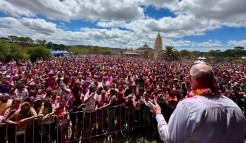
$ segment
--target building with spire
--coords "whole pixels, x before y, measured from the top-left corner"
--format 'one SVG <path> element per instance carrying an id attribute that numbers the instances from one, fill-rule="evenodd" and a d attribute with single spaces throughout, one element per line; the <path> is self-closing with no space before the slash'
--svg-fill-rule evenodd
<path id="1" fill-rule="evenodd" d="M 146 50 L 153 50 L 153 48 L 151 48 L 145 43 L 143 46 L 137 49 L 136 48 L 136 52 L 141 53 Z"/>
<path id="2" fill-rule="evenodd" d="M 162 50 L 162 39 L 159 33 L 158 34 L 155 41 L 154 48 L 154 59 L 157 60 L 158 56 L 158 55 Z"/>

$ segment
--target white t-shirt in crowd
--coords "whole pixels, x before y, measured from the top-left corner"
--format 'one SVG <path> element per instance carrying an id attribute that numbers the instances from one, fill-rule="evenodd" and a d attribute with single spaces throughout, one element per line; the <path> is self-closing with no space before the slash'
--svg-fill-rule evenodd
<path id="1" fill-rule="evenodd" d="M 90 100 L 86 103 L 85 107 L 85 111 L 95 111 L 97 98 L 98 96 L 96 92 L 95 95 L 89 99 Z M 89 98 L 89 97 L 93 95 L 90 94 L 90 92 L 89 90 L 85 95 L 85 100 Z"/>
<path id="2" fill-rule="evenodd" d="M 16 98 L 20 98 L 21 102 L 23 102 L 26 98 L 28 95 L 28 90 L 25 88 L 24 88 L 20 91 L 17 89 L 15 89 L 13 97 Z"/>

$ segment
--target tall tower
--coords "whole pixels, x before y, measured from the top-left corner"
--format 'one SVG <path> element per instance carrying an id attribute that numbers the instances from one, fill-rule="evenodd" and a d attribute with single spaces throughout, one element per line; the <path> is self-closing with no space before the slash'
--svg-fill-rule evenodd
<path id="1" fill-rule="evenodd" d="M 157 60 L 158 56 L 158 55 L 162 50 L 162 39 L 159 33 L 159 31 L 155 41 L 154 48 L 154 59 Z"/>

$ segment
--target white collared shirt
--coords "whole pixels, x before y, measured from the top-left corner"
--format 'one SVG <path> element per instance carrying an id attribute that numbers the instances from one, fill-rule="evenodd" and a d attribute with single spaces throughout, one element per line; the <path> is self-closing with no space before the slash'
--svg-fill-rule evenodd
<path id="1" fill-rule="evenodd" d="M 200 96 L 196 96 L 180 101 L 175 110 L 171 116 L 168 125 L 162 114 L 157 114 L 156 119 L 158 123 L 158 130 L 161 136 L 165 143 L 244 143 L 244 136 L 246 129 L 246 121 L 242 111 L 233 101 L 228 98 L 224 96 L 219 95 L 219 96 L 208 97 Z"/>

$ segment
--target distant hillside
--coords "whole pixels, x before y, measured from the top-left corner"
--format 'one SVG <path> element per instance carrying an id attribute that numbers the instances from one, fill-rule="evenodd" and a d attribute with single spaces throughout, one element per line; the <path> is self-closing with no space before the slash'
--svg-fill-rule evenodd
<path id="1" fill-rule="evenodd" d="M 71 45 L 73 46 L 82 48 L 86 46 L 87 45 Z"/>
<path id="2" fill-rule="evenodd" d="M 114 48 L 104 47 L 107 49 L 113 51 L 124 51 L 126 49 L 118 48 Z"/>
<path id="3" fill-rule="evenodd" d="M 105 48 L 112 51 L 117 52 L 125 50 L 125 49 L 120 48 L 116 48 L 104 47 Z M 82 48 L 88 45 L 72 45 L 76 47 Z"/>

